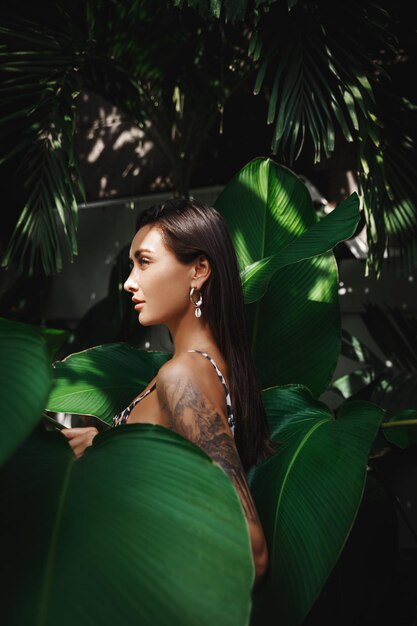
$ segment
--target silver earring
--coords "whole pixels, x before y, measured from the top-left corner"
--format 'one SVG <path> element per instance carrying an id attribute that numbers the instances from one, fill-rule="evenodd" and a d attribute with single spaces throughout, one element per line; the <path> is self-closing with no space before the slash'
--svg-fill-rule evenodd
<path id="1" fill-rule="evenodd" d="M 193 299 L 192 296 L 195 290 L 195 289 L 193 286 L 190 291 L 190 298 L 191 302 L 195 305 L 196 309 L 195 310 L 195 316 L 198 318 L 202 317 L 201 316 L 201 311 L 200 307 L 202 303 L 202 298 L 201 289 L 200 292 L 200 298 L 196 303 Z"/>

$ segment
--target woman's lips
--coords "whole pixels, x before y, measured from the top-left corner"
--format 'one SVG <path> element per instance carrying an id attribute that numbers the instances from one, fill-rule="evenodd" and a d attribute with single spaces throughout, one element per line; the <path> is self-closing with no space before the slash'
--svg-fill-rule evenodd
<path id="1" fill-rule="evenodd" d="M 142 302 L 140 302 L 135 305 L 134 309 L 137 310 L 141 308 L 142 308 L 145 303 L 144 301 Z"/>

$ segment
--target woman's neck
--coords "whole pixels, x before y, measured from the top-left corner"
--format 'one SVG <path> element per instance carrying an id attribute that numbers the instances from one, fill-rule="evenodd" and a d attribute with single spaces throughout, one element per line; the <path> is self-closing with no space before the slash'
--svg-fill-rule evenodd
<path id="1" fill-rule="evenodd" d="M 204 325 L 201 318 L 196 318 L 194 314 L 185 316 L 177 325 L 168 325 L 174 346 L 173 355 L 172 359 L 192 349 L 198 349 L 204 351 L 209 349 L 217 345 L 211 330 L 208 325 Z"/>

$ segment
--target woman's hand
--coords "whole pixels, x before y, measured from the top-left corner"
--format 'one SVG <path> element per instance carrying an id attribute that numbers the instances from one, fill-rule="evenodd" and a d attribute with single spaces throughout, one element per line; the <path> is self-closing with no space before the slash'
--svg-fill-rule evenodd
<path id="1" fill-rule="evenodd" d="M 94 438 L 99 432 L 97 428 L 93 427 L 80 427 L 78 428 L 66 428 L 61 430 L 62 434 L 66 437 L 76 457 L 79 458 L 82 456 L 86 448 L 92 445 L 92 442 Z"/>

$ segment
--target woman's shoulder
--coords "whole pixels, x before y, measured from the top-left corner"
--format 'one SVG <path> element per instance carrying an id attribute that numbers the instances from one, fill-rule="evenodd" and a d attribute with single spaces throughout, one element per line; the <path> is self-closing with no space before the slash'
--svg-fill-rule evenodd
<path id="1" fill-rule="evenodd" d="M 220 382 L 217 374 L 209 360 L 196 353 L 183 354 L 165 363 L 158 372 L 156 382 L 156 389 L 161 411 L 174 430 L 202 447 L 209 446 L 215 434 L 230 437 L 230 428 L 224 387 Z"/>
<path id="2" fill-rule="evenodd" d="M 220 378 L 214 367 L 212 362 L 201 354 L 194 352 L 188 352 L 180 355 L 164 363 L 158 372 L 156 380 L 156 388 L 160 398 L 165 398 L 169 389 L 171 395 L 184 402 L 192 397 L 196 400 L 199 399 L 200 404 L 209 404 L 215 407 L 223 413 L 226 409 L 224 405 L 225 393 L 224 387 L 220 382 Z"/>
<path id="3" fill-rule="evenodd" d="M 196 362 L 196 353 L 192 352 L 185 352 L 175 357 L 170 359 L 163 364 L 158 371 L 156 379 L 157 385 L 170 382 L 188 376 L 194 377 L 197 373 Z"/>

